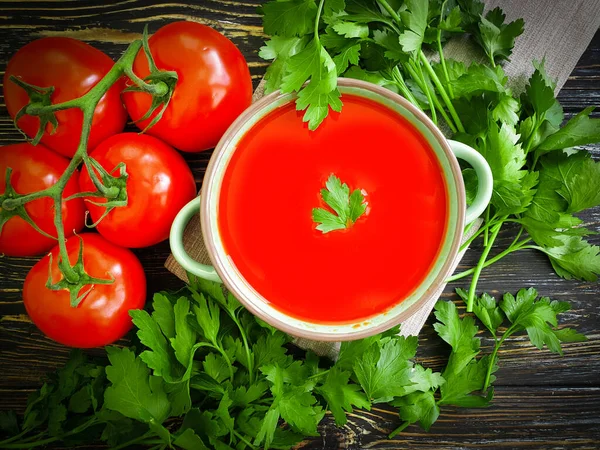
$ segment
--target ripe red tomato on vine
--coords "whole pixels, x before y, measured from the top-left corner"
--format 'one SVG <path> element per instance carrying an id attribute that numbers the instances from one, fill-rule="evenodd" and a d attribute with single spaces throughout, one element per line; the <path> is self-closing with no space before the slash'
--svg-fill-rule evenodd
<path id="1" fill-rule="evenodd" d="M 194 176 L 182 156 L 174 149 L 155 137 L 133 133 L 122 133 L 111 137 L 99 145 L 90 155 L 109 173 L 121 162 L 125 164 L 128 176 L 126 185 L 127 195 L 127 205 L 114 208 L 103 218 L 106 207 L 86 201 L 93 223 L 100 220 L 96 228 L 107 240 L 125 247 L 147 247 L 167 239 L 173 220 L 182 207 L 195 197 L 196 191 Z M 94 185 L 86 168 L 83 168 L 79 180 L 79 185 L 82 192 L 95 191 Z M 107 200 L 87 198 L 101 204 Z"/>
<path id="2" fill-rule="evenodd" d="M 54 91 L 51 95 L 52 104 L 56 104 L 81 97 L 89 91 L 110 71 L 114 64 L 111 58 L 101 51 L 81 41 L 64 37 L 49 37 L 36 40 L 24 46 L 10 59 L 4 75 L 4 95 L 7 109 L 13 120 L 21 109 L 29 103 L 29 98 L 25 90 L 10 80 L 11 75 L 29 84 L 41 87 L 54 87 Z M 103 96 L 95 109 L 88 145 L 89 150 L 108 137 L 122 131 L 128 119 L 120 97 L 125 81 L 119 80 Z M 49 123 L 41 140 L 44 145 L 65 156 L 72 158 L 78 146 L 82 132 L 83 114 L 79 108 L 63 109 L 54 113 L 59 125 L 53 130 Z M 17 125 L 32 139 L 39 129 L 40 118 L 26 115 L 19 119 Z"/>
<path id="3" fill-rule="evenodd" d="M 12 168 L 11 183 L 12 189 L 18 194 L 28 194 L 45 189 L 55 184 L 69 164 L 69 160 L 40 145 L 34 146 L 28 143 L 21 143 L 0 147 L 0 197 L 4 196 L 6 188 L 6 168 Z M 0 216 L 10 217 L 2 226 L 0 234 L 0 253 L 12 256 L 33 256 L 49 250 L 56 245 L 57 241 L 40 233 L 21 217 L 12 215 L 8 209 L 3 211 L 0 206 Z M 66 201 L 63 199 L 79 192 L 77 180 L 78 170 L 67 183 L 63 194 L 62 211 L 62 222 L 67 237 L 83 229 L 85 208 L 82 200 L 78 198 Z M 44 232 L 55 237 L 57 235 L 54 223 L 54 201 L 47 196 L 24 204 L 24 209 L 32 221 Z"/>
<path id="4" fill-rule="evenodd" d="M 23 300 L 28 314 L 37 327 L 50 338 L 64 345 L 81 348 L 90 348 L 110 344 L 124 336 L 133 324 L 128 310 L 143 308 L 146 300 L 146 278 L 140 262 L 131 251 L 108 242 L 96 233 L 85 233 L 78 236 L 73 236 L 66 241 L 66 247 L 71 265 L 76 263 L 81 245 L 83 245 L 83 267 L 88 275 L 101 279 L 114 280 L 109 284 L 98 284 L 91 286 L 82 286 L 79 296 L 90 290 L 76 307 L 71 307 L 69 291 L 64 289 L 52 290 L 46 286 L 50 270 L 52 282 L 58 282 L 64 276 L 58 268 L 59 254 L 58 246 L 34 265 L 25 280 L 23 291 Z"/>
<path id="5" fill-rule="evenodd" d="M 248 66 L 241 52 L 232 42 L 219 32 L 207 26 L 194 22 L 174 22 L 161 28 L 149 38 L 149 47 L 158 69 L 176 72 L 178 76 L 173 95 L 162 117 L 147 133 L 160 138 L 179 150 L 186 152 L 195 152 L 213 148 L 229 126 L 252 102 L 252 82 Z M 129 114 L 141 130 L 148 125 L 157 112 L 147 119 L 139 121 L 151 107 L 152 101 L 150 94 L 140 92 L 125 92 L 122 96 Z M 143 78 L 149 75 L 149 64 L 144 52 L 140 50 L 134 62 L 133 70 L 139 77 Z"/>

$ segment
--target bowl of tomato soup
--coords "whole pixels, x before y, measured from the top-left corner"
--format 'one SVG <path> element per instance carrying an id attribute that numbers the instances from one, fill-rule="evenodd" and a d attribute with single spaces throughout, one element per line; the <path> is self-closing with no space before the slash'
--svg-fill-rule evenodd
<path id="1" fill-rule="evenodd" d="M 175 258 L 191 273 L 223 283 L 250 311 L 275 327 L 295 336 L 318 340 L 352 340 L 381 332 L 409 318 L 428 300 L 449 275 L 458 252 L 464 225 L 480 215 L 490 200 L 492 181 L 490 168 L 478 152 L 464 144 L 447 140 L 429 118 L 405 99 L 381 87 L 360 80 L 340 79 L 338 83 L 343 105 L 341 112 L 332 112 L 314 132 L 302 120 L 303 112 L 296 110 L 295 95 L 274 93 L 265 97 L 246 110 L 228 130 L 213 153 L 203 183 L 202 196 L 184 208 L 172 226 L 171 244 Z M 213 267 L 202 265 L 190 259 L 181 246 L 183 230 L 190 217 L 200 212 L 203 236 Z M 468 162 L 478 172 L 479 186 L 477 199 L 467 208 L 458 157 Z"/>

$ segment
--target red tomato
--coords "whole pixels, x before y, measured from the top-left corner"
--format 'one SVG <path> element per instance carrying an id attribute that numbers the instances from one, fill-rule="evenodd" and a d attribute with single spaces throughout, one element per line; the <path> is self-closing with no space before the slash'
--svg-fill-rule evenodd
<path id="1" fill-rule="evenodd" d="M 54 104 L 81 97 L 100 81 L 114 65 L 112 59 L 102 52 L 83 42 L 74 39 L 62 37 L 50 37 L 34 41 L 21 48 L 9 61 L 4 77 L 4 97 L 9 114 L 13 119 L 18 111 L 29 102 L 27 92 L 8 79 L 12 76 L 19 77 L 25 82 L 42 87 L 54 86 L 55 90 L 51 98 Z M 103 96 L 95 110 L 87 149 L 92 149 L 100 142 L 110 136 L 123 130 L 127 116 L 120 98 L 124 83 L 120 80 Z M 50 124 L 40 142 L 68 158 L 73 156 L 79 144 L 82 126 L 82 112 L 78 109 L 68 109 L 55 113 L 59 125 L 54 134 L 49 134 Z M 17 123 L 29 137 L 35 136 L 39 127 L 39 118 L 31 116 L 25 116 Z"/>
<path id="2" fill-rule="evenodd" d="M 224 36 L 210 27 L 194 22 L 175 22 L 160 28 L 149 40 L 149 45 L 156 64 L 159 69 L 178 72 L 178 79 L 171 101 L 159 122 L 149 129 L 148 133 L 158 137 L 180 150 L 188 152 L 196 152 L 215 147 L 224 132 L 243 110 L 251 104 L 252 92 L 252 83 L 247 63 L 238 48 Z M 145 93 L 127 92 L 122 96 L 132 120 L 139 120 L 151 107 L 151 96 Z M 149 75 L 148 62 L 142 50 L 135 59 L 133 68 L 135 73 L 143 78 Z M 151 119 L 136 123 L 143 130 Z"/>
<path id="3" fill-rule="evenodd" d="M 106 285 L 95 285 L 76 308 L 71 307 L 69 294 L 67 290 L 52 291 L 45 286 L 48 276 L 50 260 L 49 256 L 45 256 L 34 266 L 26 277 L 23 292 L 24 305 L 31 319 L 40 330 L 50 338 L 64 345 L 81 348 L 88 348 L 107 345 L 123 337 L 132 325 L 128 310 L 144 308 L 146 294 L 146 281 L 143 269 L 139 261 L 131 251 L 111 244 L 95 233 L 86 233 L 68 239 L 66 244 L 71 264 L 76 263 L 82 237 L 83 243 L 83 258 L 85 271 L 91 276 L 102 279 L 114 278 L 114 283 Z M 59 251 L 57 246 L 52 251 L 52 281 L 57 282 L 63 277 L 57 266 Z M 91 286 L 84 286 L 80 294 L 86 291 Z"/>
<path id="4" fill-rule="evenodd" d="M 11 185 L 18 194 L 27 194 L 45 189 L 55 184 L 69 164 L 69 160 L 40 145 L 34 146 L 28 143 L 22 143 L 0 147 L 0 196 L 5 193 L 6 182 L 5 178 L 7 166 L 12 168 Z M 0 253 L 12 256 L 31 256 L 50 250 L 58 242 L 41 234 L 21 218 L 16 216 L 9 219 L 4 225 L 0 234 Z M 52 236 L 56 236 L 56 230 L 54 224 L 54 203 L 48 196 L 25 204 L 25 209 L 31 218 L 38 227 Z M 62 217 L 66 236 L 71 236 L 74 231 L 79 231 L 83 228 L 85 208 L 82 199 L 74 199 L 62 203 Z M 77 180 L 80 174 L 76 170 L 68 182 L 63 194 L 65 198 L 79 192 Z"/>
<path id="5" fill-rule="evenodd" d="M 196 190 L 193 174 L 182 156 L 173 148 L 154 137 L 135 133 L 124 133 L 113 136 L 100 144 L 90 156 L 98 161 L 109 173 L 121 162 L 125 163 L 128 175 L 127 184 L 128 205 L 114 209 L 98 224 L 97 229 L 105 238 L 114 243 L 126 247 L 146 247 L 165 240 L 168 236 L 172 222 L 181 208 L 194 198 Z M 96 190 L 85 167 L 80 176 L 79 187 L 85 191 Z M 94 223 L 102 216 L 106 208 L 88 203 L 88 208 Z"/>

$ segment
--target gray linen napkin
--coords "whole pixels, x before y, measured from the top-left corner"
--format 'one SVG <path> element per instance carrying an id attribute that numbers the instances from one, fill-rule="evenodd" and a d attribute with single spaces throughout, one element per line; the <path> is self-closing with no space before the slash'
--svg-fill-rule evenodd
<path id="1" fill-rule="evenodd" d="M 521 17 L 525 20 L 525 33 L 518 38 L 510 61 L 505 64 L 504 69 L 515 92 L 521 92 L 533 70 L 532 61 L 545 59 L 545 67 L 551 78 L 557 79 L 557 91 L 562 87 L 591 40 L 600 25 L 600 0 L 487 0 L 485 9 L 491 9 L 499 5 L 504 11 L 509 21 Z M 202 238 L 199 218 L 195 217 L 190 221 L 184 236 L 184 245 L 190 256 L 202 263 L 211 264 Z M 482 52 L 469 42 L 463 39 L 454 39 L 445 46 L 445 56 L 468 63 L 474 61 L 483 61 Z M 417 335 L 423 326 L 445 286 L 440 287 L 436 295 L 415 314 L 402 324 L 401 331 L 402 335 Z M 294 342 L 301 347 L 312 350 L 317 354 L 335 359 L 339 349 L 339 343 L 310 341 L 305 339 L 298 339 Z M 186 273 L 171 255 L 165 263 L 165 267 L 183 280 L 187 280 Z M 254 101 L 263 96 L 263 82 L 254 93 Z M 482 221 L 478 221 L 464 237 L 466 241 L 477 229 Z M 455 269 L 464 255 L 464 251 L 459 254 L 454 262 Z"/>

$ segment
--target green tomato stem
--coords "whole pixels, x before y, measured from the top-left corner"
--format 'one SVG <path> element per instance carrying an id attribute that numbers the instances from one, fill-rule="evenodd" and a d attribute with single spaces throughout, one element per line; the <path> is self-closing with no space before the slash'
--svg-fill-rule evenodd
<path id="1" fill-rule="evenodd" d="M 9 208 L 19 206 L 42 197 L 51 197 L 54 202 L 54 222 L 57 234 L 60 257 L 64 263 L 61 269 L 66 280 L 73 283 L 79 282 L 79 277 L 69 262 L 62 216 L 62 204 L 64 191 L 69 180 L 82 161 L 87 158 L 87 146 L 95 109 L 100 100 L 105 94 L 123 75 L 132 64 L 143 43 L 139 40 L 132 42 L 124 53 L 107 74 L 89 91 L 81 97 L 63 103 L 33 108 L 32 112 L 39 114 L 49 113 L 70 108 L 79 108 L 83 113 L 83 121 L 80 142 L 74 155 L 65 171 L 54 185 L 44 190 L 14 199 L 7 199 L 9 203 L 3 202 L 2 206 Z"/>
<path id="2" fill-rule="evenodd" d="M 445 104 L 448 109 L 450 114 L 454 120 L 456 127 L 460 132 L 465 132 L 464 127 L 447 93 L 437 75 L 433 69 L 422 50 L 419 52 L 419 56 L 425 68 L 428 73 L 434 84 L 438 90 Z"/>

